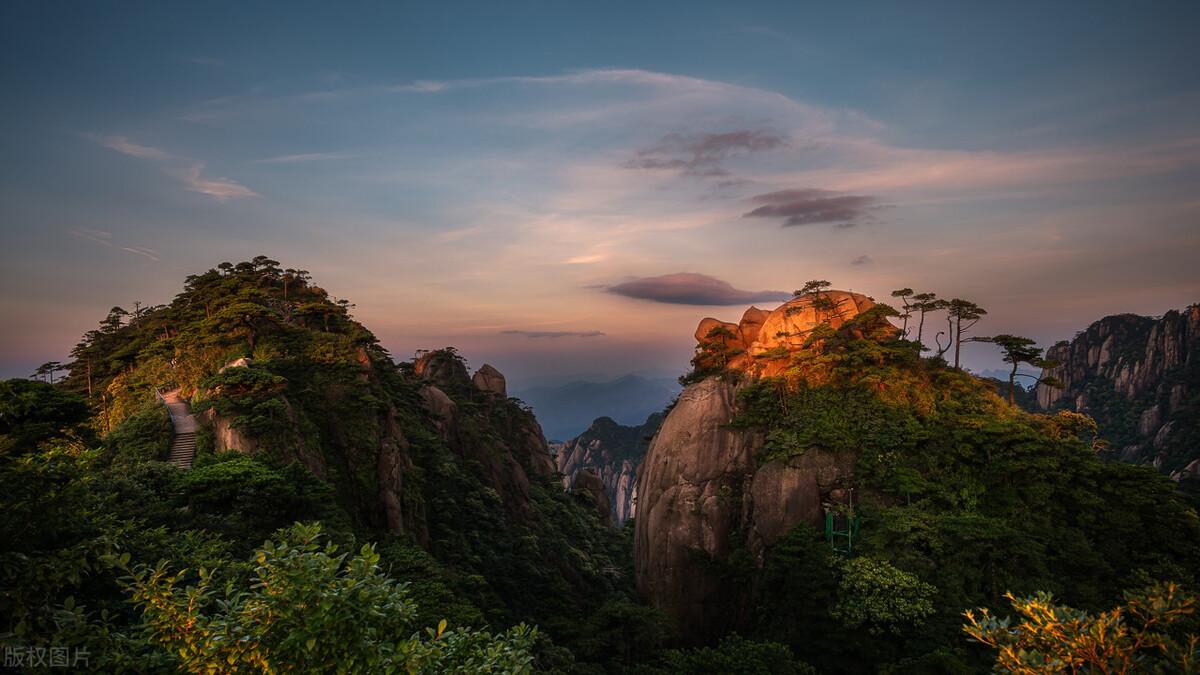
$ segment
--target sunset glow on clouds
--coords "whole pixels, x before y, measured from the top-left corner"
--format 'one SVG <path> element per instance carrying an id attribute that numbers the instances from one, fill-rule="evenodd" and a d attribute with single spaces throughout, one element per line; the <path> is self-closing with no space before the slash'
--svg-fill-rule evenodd
<path id="1" fill-rule="evenodd" d="M 1064 337 L 1106 314 L 1128 311 L 1154 314 L 1200 300 L 1200 204 L 1200 119 L 1180 112 L 1200 100 L 1195 72 L 1178 64 L 1200 50 L 1169 39 L 1185 19 L 1161 8 L 1154 16 L 1104 16 L 1092 33 L 1070 34 L 1073 16 L 1060 8 L 1042 19 L 1062 32 L 1029 29 L 1020 7 L 1007 17 L 950 14 L 991 26 L 988 40 L 969 46 L 937 29 L 938 11 L 864 21 L 861 50 L 832 40 L 821 27 L 852 20 L 838 13 L 799 16 L 791 8 L 697 8 L 694 17 L 669 17 L 651 10 L 616 36 L 582 27 L 612 18 L 524 7 L 498 19 L 408 12 L 316 19 L 288 15 L 271 38 L 206 28 L 257 20 L 230 5 L 183 30 L 160 14 L 141 18 L 162 33 L 122 48 L 77 34 L 90 17 L 28 7 L 2 10 L 26 36 L 5 46 L 5 89 L 17 104 L 6 113 L 3 207 L 5 285 L 26 290 L 4 298 L 3 370 L 14 376 L 65 351 L 114 304 L 169 302 L 185 275 L 261 253 L 310 272 L 323 287 L 358 304 L 355 313 L 399 357 L 418 349 L 454 344 L 475 364 L 492 361 L 513 379 L 685 368 L 693 328 L 705 314 L 734 320 L 749 303 L 819 278 L 882 298 L 901 285 L 970 298 L 988 309 L 989 332 L 1025 332 L 1045 341 Z M 69 65 L 78 72 L 69 95 L 43 84 Z M 347 55 L 323 37 L 353 33 L 362 49 Z M 1120 30 L 1133 36 L 1096 54 L 1103 33 Z M 1016 35 L 1025 43 L 1007 61 L 993 54 Z M 997 360 L 982 347 L 972 357 L 983 368 Z M 66 65 L 44 57 L 71 45 Z M 895 60 L 873 50 L 897 43 Z"/>

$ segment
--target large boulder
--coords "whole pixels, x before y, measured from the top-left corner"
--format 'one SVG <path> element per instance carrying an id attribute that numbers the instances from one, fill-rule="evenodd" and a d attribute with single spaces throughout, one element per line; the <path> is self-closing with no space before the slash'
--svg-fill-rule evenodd
<path id="1" fill-rule="evenodd" d="M 473 384 L 479 389 L 483 391 L 488 392 L 507 398 L 506 381 L 504 375 L 494 367 L 488 364 L 484 364 L 472 377 Z"/>
<path id="2" fill-rule="evenodd" d="M 758 339 L 762 329 L 766 321 L 773 313 L 769 310 L 765 310 L 752 306 L 743 314 L 738 324 L 738 333 L 742 342 L 747 345 L 753 345 Z"/>
<path id="3" fill-rule="evenodd" d="M 722 559 L 730 553 L 732 542 L 729 535 L 741 521 L 740 495 L 744 492 L 744 478 L 752 472 L 755 451 L 762 445 L 762 435 L 727 428 L 735 409 L 736 384 L 713 377 L 687 387 L 658 432 L 638 473 L 638 500 L 635 524 L 635 572 L 638 592 L 654 606 L 675 618 L 682 633 L 701 640 L 721 633 L 733 618 L 726 584 L 712 572 L 704 559 Z"/>
<path id="4" fill-rule="evenodd" d="M 801 522 L 818 527 L 822 525 L 824 517 L 823 505 L 831 493 L 851 482 L 856 455 L 849 453 L 835 453 L 812 448 L 799 455 L 771 460 L 757 469 L 751 479 L 745 513 L 749 527 L 747 531 L 747 544 L 756 561 L 761 565 L 764 551 Z"/>
<path id="5" fill-rule="evenodd" d="M 750 307 L 737 324 L 706 317 L 695 334 L 702 347 L 710 341 L 708 353 L 728 356 L 724 371 L 686 387 L 664 421 L 637 473 L 637 512 L 634 537 L 636 582 L 640 594 L 657 608 L 674 618 L 680 631 L 689 641 L 702 642 L 738 628 L 748 604 L 741 590 L 716 573 L 734 551 L 744 547 L 758 565 L 763 563 L 766 550 L 796 525 L 821 525 L 825 504 L 837 490 L 853 486 L 854 453 L 835 454 L 811 448 L 790 457 L 759 461 L 764 439 L 761 433 L 729 426 L 737 412 L 737 391 L 760 377 L 781 374 L 791 366 L 791 355 L 801 348 L 820 324 L 836 329 L 875 304 L 867 296 L 838 290 L 801 295 L 771 311 Z"/>
<path id="6" fill-rule="evenodd" d="M 438 350 L 424 353 L 414 361 L 414 373 L 423 380 L 432 383 L 444 391 L 452 392 L 459 391 L 465 386 L 470 386 L 471 379 L 463 362 L 453 352 L 446 350 Z"/>

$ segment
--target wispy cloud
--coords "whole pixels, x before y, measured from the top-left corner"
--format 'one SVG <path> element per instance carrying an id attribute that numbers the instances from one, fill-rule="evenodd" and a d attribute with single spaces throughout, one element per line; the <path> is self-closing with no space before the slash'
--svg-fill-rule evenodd
<path id="1" fill-rule="evenodd" d="M 136 246 L 129 247 L 121 246 L 121 250 L 148 258 L 149 259 L 156 262 L 160 260 L 158 251 L 149 248 Z"/>
<path id="2" fill-rule="evenodd" d="M 865 216 L 876 207 L 877 198 L 865 195 L 846 195 L 827 190 L 812 188 L 803 188 L 777 191 L 752 197 L 751 202 L 764 204 L 742 215 L 745 217 L 784 217 L 784 227 L 826 223 L 837 223 L 842 226 L 846 226 Z"/>
<path id="3" fill-rule="evenodd" d="M 510 85 L 537 87 L 633 87 L 655 92 L 654 98 L 692 109 L 721 101 L 736 101 L 754 108 L 771 107 L 796 119 L 803 118 L 808 131 L 830 130 L 839 118 L 865 128 L 879 128 L 879 123 L 856 111 L 839 111 L 810 105 L 774 91 L 724 82 L 675 74 L 637 69 L 586 69 L 551 75 L 524 76 L 520 75 L 448 80 L 417 80 L 405 83 L 372 85 L 315 91 L 301 94 L 295 99 L 311 102 L 334 102 L 358 96 L 398 94 L 437 94 L 465 89 Z M 612 109 L 620 114 L 632 113 L 647 106 L 643 101 L 628 106 L 622 105 Z M 582 124 L 596 119 L 591 114 L 567 116 Z M 530 119 L 543 120 L 537 115 Z"/>
<path id="4" fill-rule="evenodd" d="M 254 163 L 263 164 L 283 164 L 333 160 L 348 159 L 356 157 L 358 155 L 342 152 L 329 152 L 327 153 L 308 153 L 285 155 L 262 159 L 254 160 Z"/>
<path id="5" fill-rule="evenodd" d="M 860 266 L 869 264 L 874 261 L 867 255 L 863 254 L 858 256 L 849 262 L 850 264 L 856 266 Z"/>
<path id="6" fill-rule="evenodd" d="M 135 158 L 146 160 L 166 160 L 172 157 L 169 153 L 153 147 L 137 143 L 124 136 L 116 135 L 83 134 L 85 137 L 107 148 Z"/>
<path id="7" fill-rule="evenodd" d="M 157 263 L 160 259 L 158 250 L 146 247 L 131 245 L 126 246 L 115 242 L 113 233 L 107 231 L 84 227 L 76 227 L 67 231 L 70 235 L 93 243 L 145 257 Z"/>
<path id="8" fill-rule="evenodd" d="M 70 234 L 76 237 L 91 241 L 106 246 L 112 246 L 112 233 L 110 232 L 83 227 L 69 229 Z"/>
<path id="9" fill-rule="evenodd" d="M 698 305 L 730 305 L 763 302 L 784 301 L 792 296 L 784 291 L 749 291 L 737 289 L 727 282 L 710 276 L 696 273 L 676 273 L 637 279 L 607 287 L 607 292 L 632 298 L 671 304 Z"/>
<path id="10" fill-rule="evenodd" d="M 232 199 L 258 197 L 259 195 L 250 189 L 230 179 L 221 177 L 215 178 L 206 178 L 203 174 L 205 163 L 197 162 L 188 167 L 180 170 L 173 170 L 168 173 L 179 179 L 188 190 L 196 192 L 210 196 L 222 202 Z"/>
<path id="11" fill-rule="evenodd" d="M 257 193 L 233 180 L 224 177 L 206 178 L 203 174 L 205 162 L 191 160 L 173 155 L 157 148 L 137 143 L 124 136 L 85 134 L 85 136 L 105 147 L 135 158 L 167 165 L 162 168 L 163 172 L 179 180 L 188 190 L 208 195 L 222 202 L 237 198 L 258 197 Z M 142 255 L 148 255 L 141 251 L 130 251 Z M 185 161 L 191 164 L 182 165 Z"/>
<path id="12" fill-rule="evenodd" d="M 564 338 L 568 337 L 583 338 L 599 337 L 606 335 L 604 332 L 596 330 L 586 331 L 540 331 L 518 330 L 517 329 L 500 331 L 500 335 L 518 335 L 533 339 L 542 338 Z"/>
<path id="13" fill-rule="evenodd" d="M 573 256 L 563 261 L 563 264 L 579 265 L 597 263 L 605 260 L 608 256 L 602 253 L 598 253 L 594 254 L 589 254 Z"/>

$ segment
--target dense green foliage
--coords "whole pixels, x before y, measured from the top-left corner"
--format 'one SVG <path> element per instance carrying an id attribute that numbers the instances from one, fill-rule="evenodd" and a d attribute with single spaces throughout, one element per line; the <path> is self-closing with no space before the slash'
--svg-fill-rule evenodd
<path id="1" fill-rule="evenodd" d="M 7 454 L 28 451 L 34 448 L 37 444 L 75 430 L 89 415 L 88 407 L 81 397 L 38 381 L 14 379 L 0 382 L 0 452 Z"/>
<path id="2" fill-rule="evenodd" d="M 138 411 L 124 420 L 105 437 L 105 443 L 113 451 L 113 462 L 128 465 L 151 461 L 161 461 L 165 459 L 170 446 L 172 435 L 172 426 L 165 406 L 156 402 L 147 402 Z"/>
<path id="3" fill-rule="evenodd" d="M 934 612 L 932 598 L 936 591 L 935 587 L 922 581 L 915 575 L 896 568 L 888 562 L 863 556 L 848 560 L 842 565 L 837 604 L 830 609 L 830 615 L 851 630 L 865 626 L 869 632 L 876 635 L 887 633 L 902 635 L 911 627 L 918 626 Z"/>
<path id="4" fill-rule="evenodd" d="M 185 571 L 170 573 L 164 564 L 137 572 L 130 583 L 133 599 L 143 610 L 152 641 L 179 655 L 181 670 L 197 673 L 211 672 L 214 664 L 220 664 L 221 672 L 526 673 L 531 669 L 534 631 L 520 625 L 502 635 L 450 630 L 444 620 L 424 636 L 415 630 L 416 608 L 405 586 L 380 571 L 380 558 L 371 545 L 364 545 L 356 556 L 338 555 L 336 544 L 319 545 L 320 525 L 297 525 L 283 532 L 279 542 L 267 541 L 250 559 L 255 568 L 249 590 L 217 590 L 212 570 L 200 569 L 197 584 L 180 588 Z"/>
<path id="5" fill-rule="evenodd" d="M 437 383 L 455 406 L 451 423 L 432 415 L 426 399 L 429 382 L 416 374 L 412 363 L 396 363 L 349 314 L 350 304 L 332 300 L 303 273 L 261 258 L 192 276 L 173 303 L 128 314 L 118 307 L 76 348 L 69 376 L 57 385 L 17 380 L 0 387 L 0 485 L 5 486 L 0 563 L 0 632 L 6 645 L 89 646 L 93 669 L 149 672 L 180 667 L 179 655 L 153 646 L 121 580 L 127 568 L 206 569 L 212 578 L 203 584 L 193 571 L 177 580 L 173 593 L 209 592 L 228 584 L 252 591 L 255 572 L 245 559 L 277 531 L 298 521 L 322 523 L 323 535 L 346 551 L 375 541 L 380 573 L 403 586 L 415 606 L 405 619 L 412 630 L 447 620 L 454 628 L 450 641 L 479 644 L 466 629 L 498 631 L 525 622 L 539 627 L 533 653 L 541 669 L 619 668 L 657 650 L 665 636 L 660 615 L 634 602 L 629 534 L 600 527 L 594 509 L 562 491 L 557 479 L 536 464 L 550 462 L 531 411 L 472 387 L 461 358 L 450 349 L 430 356 L 460 375 Z M 179 388 L 205 423 L 192 469 L 184 472 L 163 461 L 170 438 L 169 422 L 153 391 Z M 400 485 L 390 514 L 382 496 Z"/>
<path id="6" fill-rule="evenodd" d="M 692 675 L 722 675 L 727 674 L 750 675 L 808 675 L 815 672 L 810 665 L 797 661 L 787 646 L 772 642 L 747 640 L 734 633 L 722 639 L 717 646 L 683 650 L 665 650 L 656 662 L 636 669 L 637 673 L 647 675 L 687 674 Z"/>
<path id="7" fill-rule="evenodd" d="M 788 377 L 757 381 L 743 388 L 738 426 L 766 431 L 765 460 L 802 453 L 814 448 L 854 453 L 858 457 L 853 485 L 863 526 L 854 550 L 863 557 L 839 564 L 813 532 L 803 525 L 768 552 L 765 567 L 757 579 L 752 634 L 787 644 L 802 658 L 824 670 L 853 671 L 884 666 L 905 670 L 966 668 L 981 657 L 960 640 L 958 614 L 966 607 L 997 606 L 1005 592 L 1024 594 L 1048 590 L 1072 605 L 1094 610 L 1109 606 L 1126 590 L 1157 580 L 1194 584 L 1200 565 L 1200 522 L 1170 481 L 1149 469 L 1102 461 L 1094 451 L 1095 427 L 1088 418 L 1068 412 L 1051 416 L 1028 414 L 997 397 L 990 385 L 934 359 L 921 359 L 912 343 L 899 339 L 860 339 L 852 322 L 795 355 Z"/>

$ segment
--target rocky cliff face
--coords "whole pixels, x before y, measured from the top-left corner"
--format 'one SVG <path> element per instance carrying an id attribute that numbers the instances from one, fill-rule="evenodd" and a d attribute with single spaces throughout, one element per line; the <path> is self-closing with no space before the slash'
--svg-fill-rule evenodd
<path id="1" fill-rule="evenodd" d="M 801 296 L 770 312 L 751 307 L 736 324 L 706 317 L 697 328 L 698 367 L 712 367 L 714 355 L 724 364 L 720 374 L 709 376 L 685 388 L 651 444 L 639 473 L 637 484 L 638 503 L 635 524 L 635 573 L 639 592 L 656 607 L 671 615 L 687 638 L 702 640 L 737 626 L 745 602 L 721 575 L 735 549 L 742 548 L 761 566 L 763 550 L 799 523 L 819 524 L 823 517 L 822 503 L 850 480 L 855 458 L 814 449 L 799 456 L 760 463 L 764 439 L 759 433 L 729 427 L 737 412 L 737 393 L 748 381 L 787 371 L 791 353 L 801 348 L 814 329 L 823 324 L 838 327 L 875 304 L 867 296 L 838 291 Z"/>
<path id="2" fill-rule="evenodd" d="M 1199 468 L 1200 451 L 1200 304 L 1181 311 L 1171 311 L 1158 319 L 1132 315 L 1109 316 L 1093 324 L 1071 341 L 1057 344 L 1047 351 L 1047 357 L 1062 364 L 1042 374 L 1056 377 L 1065 385 L 1061 388 L 1039 385 L 1036 392 L 1038 405 L 1043 409 L 1067 409 L 1087 413 L 1097 420 L 1101 436 L 1112 444 L 1111 451 L 1123 461 L 1153 465 L 1179 478 L 1181 471 Z"/>
<path id="3" fill-rule="evenodd" d="M 410 533 L 423 543 L 428 535 L 424 506 L 410 482 L 415 467 L 409 434 L 433 432 L 448 449 L 475 472 L 487 487 L 493 489 L 507 513 L 520 521 L 530 515 L 530 482 L 555 483 L 557 472 L 537 419 L 507 398 L 504 376 L 490 365 L 483 365 L 472 377 L 453 350 L 426 352 L 412 364 L 411 374 L 400 385 L 385 386 L 382 373 L 365 354 L 357 363 L 358 375 L 319 390 L 319 407 L 302 419 L 296 404 L 283 389 L 271 392 L 282 422 L 263 435 L 244 428 L 245 417 L 219 413 L 213 406 L 199 415 L 211 432 L 215 450 L 271 454 L 284 462 L 298 461 L 320 478 L 331 480 L 353 476 L 365 487 L 374 481 L 378 493 L 356 487 L 344 491 L 355 496 L 358 512 L 395 533 Z M 223 375 L 269 378 L 253 361 L 243 358 L 220 369 Z M 245 393 L 238 380 L 200 393 L 200 399 Z M 398 398 L 400 391 L 415 391 L 412 401 Z M 360 400 L 370 400 L 373 405 L 353 405 Z M 317 433 L 306 432 L 316 425 Z"/>
<path id="4" fill-rule="evenodd" d="M 663 415 L 655 412 L 640 426 L 622 426 L 609 417 L 597 418 L 584 433 L 562 444 L 557 450 L 557 469 L 562 474 L 564 487 L 571 489 L 576 487 L 581 472 L 590 472 L 600 480 L 611 508 L 612 523 L 619 527 L 636 513 L 636 469 L 644 457 L 650 441 L 662 423 Z"/>
<path id="5" fill-rule="evenodd" d="M 463 362 L 446 350 L 426 353 L 416 361 L 414 370 L 423 383 L 420 392 L 439 434 L 453 452 L 464 460 L 476 463 L 482 468 L 484 481 L 499 493 L 506 508 L 515 515 L 526 516 L 529 512 L 530 482 L 537 481 L 543 483 L 555 481 L 556 468 L 540 426 L 531 414 L 523 414 L 506 396 L 504 376 L 487 363 L 469 377 Z M 455 399 L 466 400 L 480 409 L 490 428 L 480 428 L 477 414 L 470 424 L 464 422 L 464 415 Z"/>

